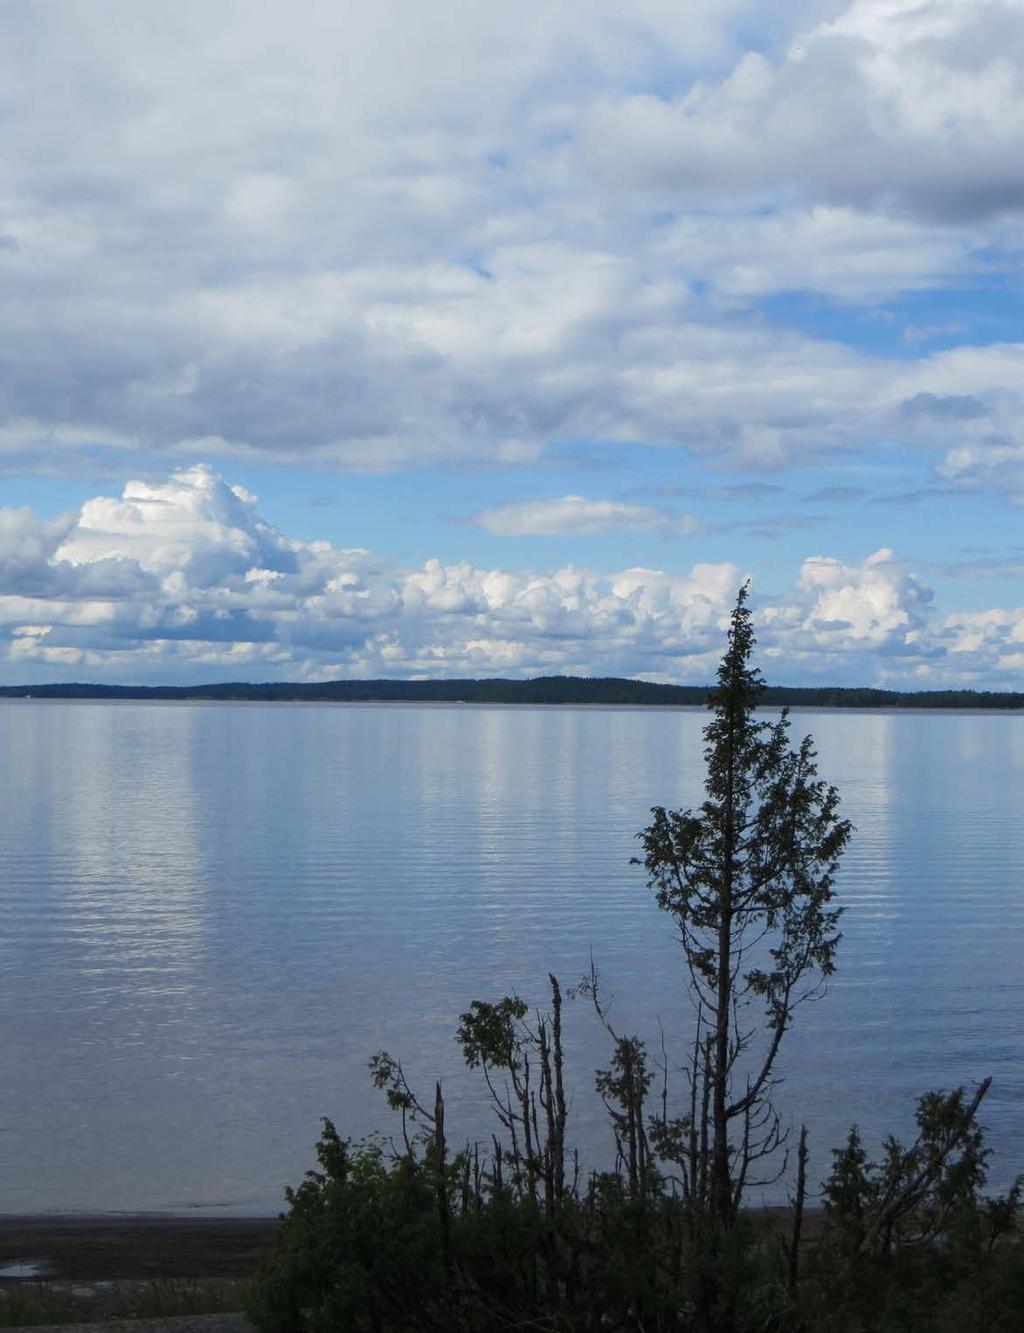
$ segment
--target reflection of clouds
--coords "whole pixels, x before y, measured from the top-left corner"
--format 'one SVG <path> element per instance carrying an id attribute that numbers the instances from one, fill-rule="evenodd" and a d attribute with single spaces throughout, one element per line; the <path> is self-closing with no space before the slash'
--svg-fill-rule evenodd
<path id="1" fill-rule="evenodd" d="M 564 750 L 560 725 L 546 727 L 535 709 L 458 707 L 422 710 L 416 725 L 417 802 L 434 832 L 436 845 L 425 852 L 438 854 L 453 873 L 444 877 L 449 890 L 459 898 L 464 927 L 472 932 L 485 931 L 492 945 L 512 948 L 524 929 L 524 913 L 532 888 L 549 868 L 542 863 L 535 827 L 539 807 L 545 810 L 549 819 L 559 818 L 552 789 Z"/>
<path id="2" fill-rule="evenodd" d="M 891 934 L 885 925 L 894 919 L 894 900 L 898 874 L 894 820 L 902 802 L 897 768 L 900 745 L 907 745 L 897 717 L 890 713 L 855 714 L 856 724 L 839 728 L 843 737 L 841 755 L 834 760 L 823 755 L 819 762 L 820 773 L 838 786 L 842 797 L 842 814 L 853 822 L 856 830 L 841 870 L 837 891 L 847 909 L 843 925 L 844 933 L 856 935 L 858 946 L 869 949 L 872 954 L 891 945 Z M 812 717 L 808 728 L 819 739 L 818 717 Z M 832 725 L 845 719 L 822 715 Z M 794 731 L 799 727 L 799 717 L 794 723 Z"/>
<path id="3" fill-rule="evenodd" d="M 657 1017 L 664 1019 L 672 1056 L 683 1055 L 691 1024 L 674 930 L 628 862 L 652 804 L 691 806 L 701 798 L 703 711 L 459 707 L 38 705 L 0 704 L 0 736 L 11 761 L 0 773 L 5 912 L 0 918 L 0 1062 L 11 1089 L 0 1137 L 0 1178 L 16 1207 L 158 1207 L 174 1199 L 278 1199 L 281 1183 L 301 1177 L 323 1112 L 353 1135 L 387 1123 L 387 1112 L 364 1075 L 367 1054 L 384 1045 L 403 1056 L 421 1088 L 443 1075 L 457 1132 L 488 1134 L 492 1122 L 451 1040 L 467 1003 L 517 990 L 531 1003 L 546 1005 L 549 969 L 569 987 L 595 958 L 615 1002 L 615 1023 L 657 1041 Z M 1018 1031 L 1024 910 L 1018 866 L 1024 862 L 1024 724 L 1020 718 L 806 712 L 794 715 L 792 736 L 815 735 L 821 775 L 837 784 L 857 831 L 839 878 L 839 901 L 849 906 L 831 995 L 803 1012 L 786 1046 L 781 1106 L 811 1123 L 818 1165 L 856 1117 L 868 1132 L 902 1129 L 919 1091 L 993 1071 L 1011 1099 L 1021 1089 Z M 607 1066 L 608 1045 L 583 1004 L 565 1009 L 576 1126 L 588 1153 L 608 1146 L 607 1127 L 591 1095 L 594 1068 Z M 1012 1131 L 1009 1102 L 989 1113 L 998 1153 Z"/>
<path id="4" fill-rule="evenodd" d="M 656 1033 L 658 1015 L 678 1014 L 680 998 L 675 933 L 645 890 L 642 871 L 629 865 L 635 832 L 647 821 L 650 801 L 679 802 L 679 786 L 692 784 L 700 758 L 704 712 L 640 712 L 636 710 L 474 707 L 418 709 L 408 773 L 422 813 L 425 869 L 409 909 L 424 927 L 410 942 L 410 968 L 402 983 L 443 1019 L 441 1033 L 424 1034 L 435 1063 L 432 1069 L 422 1048 L 416 1053 L 425 1077 L 442 1070 L 454 1124 L 486 1140 L 494 1121 L 475 1078 L 466 1076 L 450 1043 L 456 1015 L 475 998 L 492 1000 L 512 991 L 543 1010 L 549 1005 L 548 972 L 553 971 L 568 990 L 589 968 L 591 950 L 615 997 L 614 1018 L 637 1030 Z M 596 1163 L 611 1142 L 604 1112 L 589 1094 L 595 1070 L 609 1062 L 608 1040 L 583 1000 L 565 1008 L 567 1070 L 576 1094 L 573 1119 L 585 1153 Z"/>
<path id="5" fill-rule="evenodd" d="M 203 725 L 202 709 L 110 705 L 66 708 L 67 725 L 59 755 L 53 755 L 49 770 L 55 773 L 71 763 L 61 808 L 55 811 L 59 838 L 67 848 L 66 912 L 69 925 L 86 951 L 82 962 L 94 985 L 107 989 L 130 983 L 136 1004 L 141 990 L 181 987 L 199 964 L 206 927 L 206 874 L 197 821 L 198 793 L 190 754 Z"/>
<path id="6" fill-rule="evenodd" d="M 21 852 L 4 884 L 6 941 L 0 1009 L 1 1058 L 10 1087 L 5 1118 L 12 1132 L 0 1144 L 7 1199 L 15 1209 L 157 1207 L 169 1200 L 201 1124 L 216 1134 L 216 1097 L 197 1063 L 208 1041 L 202 970 L 209 946 L 207 848 L 198 834 L 196 790 L 189 756 L 201 721 L 196 709 L 92 704 L 20 704 L 0 709 L 8 765 L 0 791 L 15 823 L 11 843 Z M 26 803 L 13 798 L 12 789 L 19 780 L 30 795 Z M 204 1174 L 214 1188 L 220 1176 L 208 1160 Z"/>
<path id="7" fill-rule="evenodd" d="M 785 1052 L 786 1104 L 809 1122 L 820 1155 L 841 1141 L 850 1122 L 859 1121 L 871 1146 L 889 1132 L 910 1132 L 915 1098 L 930 1088 L 954 1086 L 996 1072 L 997 1095 L 989 1099 L 987 1116 L 997 1145 L 994 1173 L 1008 1170 L 1009 1161 L 999 1159 L 998 1140 L 1006 1138 L 1010 1107 L 998 1098 L 1019 1096 L 1022 1077 L 1016 1034 L 1020 1006 L 1019 957 L 1024 921 L 1018 867 L 1024 860 L 1024 838 L 1017 815 L 1024 792 L 1024 729 L 1019 718 L 981 715 L 825 713 L 795 716 L 795 730 L 812 730 L 819 744 L 821 772 L 841 789 L 843 812 L 857 827 L 838 880 L 838 899 L 846 908 L 836 973 L 824 1002 L 804 1012 Z M 842 1092 L 834 1102 L 820 1098 L 823 1085 Z"/>
<path id="8" fill-rule="evenodd" d="M 204 849 L 199 839 L 196 819 L 197 797 L 190 760 L 190 742 L 198 723 L 196 709 L 90 704 L 26 704 L 19 701 L 0 711 L 7 759 L 5 807 L 8 811 L 10 892 L 24 891 L 26 904 L 46 905 L 48 931 L 68 949 L 63 963 L 109 988 L 144 961 L 163 971 L 191 970 L 203 929 Z M 40 855 L 46 873 L 40 883 Z"/>
<path id="9" fill-rule="evenodd" d="M 698 786 L 704 711 L 655 713 L 607 709 L 468 709 L 422 711 L 418 740 L 421 765 L 416 783 L 425 816 L 438 838 L 447 841 L 456 827 L 452 872 L 434 881 L 449 904 L 458 902 L 457 914 L 440 907 L 453 957 L 491 960 L 481 975 L 485 994 L 508 988 L 531 989 L 553 968 L 567 986 L 587 970 L 592 947 L 628 1006 L 652 1020 L 659 1011 L 678 1006 L 674 933 L 645 889 L 642 871 L 628 864 L 637 847 L 633 835 L 648 821 L 651 802 L 679 803 Z M 664 965 L 652 990 L 649 960 L 659 955 Z M 469 993 L 458 993 L 453 1003 L 463 1006 Z"/>

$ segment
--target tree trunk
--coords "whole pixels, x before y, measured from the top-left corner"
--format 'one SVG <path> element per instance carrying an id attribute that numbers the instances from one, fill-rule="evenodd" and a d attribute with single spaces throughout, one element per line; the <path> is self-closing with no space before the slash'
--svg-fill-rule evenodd
<path id="1" fill-rule="evenodd" d="M 806 1191 L 806 1167 L 808 1155 L 806 1125 L 802 1125 L 799 1140 L 796 1191 L 793 1207 L 792 1228 L 787 1257 L 787 1292 L 790 1299 L 794 1300 L 796 1296 L 799 1276 L 799 1256 Z"/>
<path id="2" fill-rule="evenodd" d="M 723 912 L 719 935 L 720 969 L 718 992 L 719 1012 L 717 1018 L 712 1094 L 713 1134 L 712 1189 L 712 1204 L 715 1218 L 723 1228 L 729 1228 L 732 1218 L 732 1192 L 729 1165 L 727 1107 L 728 1095 L 729 981 L 729 941 L 731 933 L 731 916 Z"/>
<path id="3" fill-rule="evenodd" d="M 735 828 L 736 710 L 737 702 L 734 698 L 730 703 L 730 722 L 726 760 L 727 765 L 723 848 L 719 902 L 717 1002 L 712 1099 L 713 1125 L 712 1202 L 715 1219 L 722 1229 L 729 1229 L 733 1218 L 733 1202 L 729 1163 L 728 1122 L 728 1077 L 730 1004 L 732 996 L 731 952 L 733 921 L 733 868 L 735 845 Z"/>

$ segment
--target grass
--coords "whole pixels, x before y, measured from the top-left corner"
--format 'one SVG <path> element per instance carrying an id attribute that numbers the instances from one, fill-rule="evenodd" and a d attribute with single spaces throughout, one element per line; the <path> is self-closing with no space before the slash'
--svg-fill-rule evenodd
<path id="1" fill-rule="evenodd" d="M 244 1308 L 249 1282 L 244 1279 L 171 1279 L 96 1283 L 33 1281 L 13 1281 L 0 1284 L 0 1328 L 109 1321 L 121 1319 L 168 1318 L 179 1316 L 235 1312 Z"/>

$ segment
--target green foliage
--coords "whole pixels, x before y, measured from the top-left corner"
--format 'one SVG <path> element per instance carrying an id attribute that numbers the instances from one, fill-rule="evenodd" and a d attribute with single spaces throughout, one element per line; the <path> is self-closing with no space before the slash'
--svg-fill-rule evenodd
<path id="1" fill-rule="evenodd" d="M 510 1072 L 518 1072 L 524 1061 L 524 1050 L 529 1040 L 516 1025 L 522 1023 L 528 1011 L 524 1002 L 516 996 L 502 998 L 496 1005 L 474 1000 L 469 1011 L 461 1015 L 457 1038 L 469 1067 L 490 1066 Z"/>
<path id="2" fill-rule="evenodd" d="M 843 1148 L 833 1152 L 833 1169 L 823 1188 L 826 1211 L 825 1233 L 812 1255 L 804 1302 L 813 1313 L 812 1326 L 824 1330 L 975 1330 L 1019 1328 L 1024 1317 L 1024 1256 L 1018 1234 L 1021 1180 L 1002 1198 L 983 1197 L 988 1153 L 975 1113 L 990 1084 L 987 1079 L 968 1102 L 962 1087 L 948 1094 L 933 1092 L 920 1097 L 917 1108 L 918 1138 L 908 1147 L 889 1136 L 877 1162 L 870 1161 L 855 1126 Z M 999 1289 L 1001 1305 L 992 1306 L 991 1291 Z"/>
<path id="3" fill-rule="evenodd" d="M 907 1149 L 893 1136 L 886 1139 L 879 1163 L 869 1162 L 855 1126 L 851 1130 L 846 1146 L 834 1153 L 833 1171 L 823 1188 L 826 1212 L 833 1231 L 847 1250 L 885 1255 L 898 1248 L 929 1241 L 954 1242 L 957 1250 L 982 1246 L 987 1249 L 1014 1224 L 1019 1183 L 1005 1199 L 981 1207 L 981 1193 L 986 1177 L 987 1150 L 974 1115 L 991 1081 L 985 1081 L 968 1104 L 961 1087 L 948 1094 L 930 1092 L 919 1098 L 916 1119 L 919 1133 L 915 1142 Z"/>
<path id="4" fill-rule="evenodd" d="M 228 682 L 189 686 L 126 686 L 73 683 L 21 686 L 0 686 L 0 697 L 103 699 L 196 699 L 274 701 L 388 702 L 392 701 L 543 705 L 601 704 L 608 706 L 700 707 L 706 702 L 707 688 L 626 679 L 555 676 L 523 680 L 497 678 L 453 680 L 341 680 L 312 683 L 288 682 Z M 862 687 L 767 687 L 761 701 L 768 706 L 839 708 L 988 709 L 1011 710 L 1024 708 L 1024 693 L 953 690 L 904 692 Z"/>
<path id="5" fill-rule="evenodd" d="M 262 1333 L 290 1333 L 294 1330 L 489 1330 L 497 1328 L 682 1330 L 694 1327 L 700 1267 L 679 1201 L 661 1186 L 641 1201 L 621 1173 L 594 1175 L 582 1191 L 572 1191 L 553 1220 L 524 1192 L 493 1182 L 460 1196 L 458 1179 L 466 1159 L 461 1153 L 448 1172 L 451 1264 L 446 1266 L 444 1229 L 436 1208 L 436 1178 L 428 1155 L 399 1155 L 389 1162 L 378 1144 L 354 1146 L 340 1139 L 328 1120 L 317 1150 L 321 1168 L 288 1194 L 289 1207 L 273 1254 L 254 1283 L 247 1313 Z M 767 1294 L 779 1288 L 772 1257 L 750 1224 L 724 1240 L 713 1255 L 718 1271 L 729 1277 L 729 1300 L 708 1327 L 741 1331 L 762 1326 Z"/>
<path id="6" fill-rule="evenodd" d="M 596 1071 L 595 1088 L 608 1109 L 617 1142 L 630 1144 L 634 1136 L 646 1147 L 646 1132 L 643 1120 L 643 1107 L 654 1077 L 649 1068 L 645 1044 L 637 1037 L 623 1037 L 616 1040 L 609 1069 Z"/>
<path id="7" fill-rule="evenodd" d="M 254 1286 L 249 1312 L 259 1327 L 270 1333 L 296 1329 L 401 1328 L 410 1310 L 434 1308 L 445 1282 L 431 1183 L 418 1163 L 404 1156 L 387 1165 L 379 1145 L 364 1145 L 353 1151 L 350 1141 L 341 1139 L 327 1118 L 316 1151 L 321 1170 L 308 1172 L 302 1184 L 286 1193 L 289 1211 L 281 1232 L 272 1265 L 265 1266 Z"/>
<path id="8" fill-rule="evenodd" d="M 317 1150 L 318 1168 L 287 1196 L 289 1206 L 274 1253 L 253 1285 L 249 1313 L 262 1333 L 298 1330 L 463 1330 L 467 1333 L 501 1328 L 683 1330 L 699 1333 L 747 1333 L 772 1329 L 806 1333 L 1017 1333 L 1024 1313 L 1024 1249 L 1019 1242 L 1020 1182 L 1001 1200 L 983 1197 L 987 1151 L 976 1116 L 987 1082 L 974 1095 L 927 1093 L 917 1104 L 918 1139 L 907 1148 L 891 1137 L 873 1162 L 854 1127 L 823 1188 L 827 1213 L 804 1247 L 802 1276 L 796 1286 L 778 1233 L 751 1213 L 741 1213 L 729 1229 L 717 1228 L 680 1193 L 670 1173 L 650 1151 L 640 1164 L 629 1161 L 630 1123 L 652 1086 L 641 1042 L 619 1038 L 595 1085 L 606 1101 L 618 1149 L 616 1169 L 567 1182 L 561 1196 L 546 1195 L 544 1165 L 552 1160 L 542 1114 L 534 1119 L 536 1171 L 529 1173 L 513 1139 L 484 1154 L 475 1146 L 447 1157 L 442 1100 L 429 1111 L 410 1086 L 399 1062 L 382 1053 L 372 1060 L 373 1076 L 398 1114 L 416 1118 L 420 1125 L 401 1151 L 376 1140 L 354 1147 L 326 1120 Z M 526 1067 L 529 1043 L 540 1038 L 518 997 L 473 1005 L 462 1017 L 458 1038 L 468 1059 Z"/>
<path id="9" fill-rule="evenodd" d="M 74 1281 L 29 1281 L 17 1280 L 0 1282 L 0 1328 L 85 1324 L 106 1326 L 116 1320 L 163 1319 L 238 1311 L 249 1293 L 249 1282 L 239 1279 L 164 1278 L 144 1281 L 131 1280 L 90 1284 Z"/>
<path id="10" fill-rule="evenodd" d="M 67 1324 L 83 1317 L 81 1302 L 77 1301 L 69 1284 L 35 1283 L 18 1283 L 0 1288 L 0 1328 L 17 1328 Z"/>
<path id="11" fill-rule="evenodd" d="M 772 1104 L 773 1073 L 780 1044 L 798 1006 L 817 995 L 834 968 L 840 910 L 833 905 L 833 880 L 853 827 L 838 815 L 838 791 L 818 778 L 811 738 L 791 749 L 786 711 L 775 723 L 757 721 L 753 715 L 766 686 L 751 659 L 755 642 L 745 586 L 739 592 L 716 685 L 709 701 L 714 716 L 705 729 L 705 799 L 698 811 L 653 809 L 653 823 L 640 833 L 644 865 L 659 906 L 676 920 L 688 973 L 696 1018 L 690 1066 L 689 1145 L 680 1160 L 684 1192 L 698 1210 L 712 1209 L 720 1226 L 730 1226 L 738 1213 L 751 1166 L 772 1156 L 784 1138 Z M 749 1010 L 760 1010 L 760 1024 Z"/>
<path id="12" fill-rule="evenodd" d="M 499 1127 L 488 1149 L 473 1143 L 451 1153 L 440 1083 L 431 1102 L 418 1097 L 398 1059 L 381 1051 L 370 1062 L 371 1078 L 401 1121 L 401 1143 L 379 1138 L 354 1146 L 325 1119 L 315 1169 L 292 1191 L 275 1252 L 254 1284 L 249 1314 L 262 1333 L 431 1330 L 475 1333 L 499 1329 L 691 1331 L 695 1333 L 1008 1333 L 1024 1325 L 1024 1265 L 1017 1227 L 1022 1183 L 998 1200 L 983 1197 L 988 1152 L 976 1116 L 988 1079 L 973 1093 L 927 1093 L 917 1104 L 917 1140 L 907 1148 L 891 1137 L 873 1162 L 854 1127 L 824 1186 L 824 1227 L 802 1231 L 806 1132 L 801 1132 L 793 1224 L 789 1241 L 741 1208 L 751 1165 L 770 1156 L 782 1137 L 771 1100 L 774 1058 L 798 1004 L 817 995 L 834 966 L 839 914 L 833 903 L 833 877 L 852 828 L 838 816 L 838 794 L 817 777 L 812 741 L 790 748 L 786 715 L 769 724 L 752 716 L 765 687 L 751 660 L 754 642 L 745 588 L 738 597 L 706 729 L 706 799 L 698 811 L 655 808 L 653 824 L 641 834 L 649 880 L 679 930 L 696 1009 L 681 1106 L 675 1105 L 664 1035 L 660 1061 L 652 1058 L 646 1041 L 612 1027 L 594 966 L 573 993 L 589 999 L 612 1044 L 609 1061 L 593 1078 L 615 1141 L 614 1168 L 581 1179 L 578 1155 L 569 1148 L 561 988 L 552 974 L 550 1010 L 533 1013 L 518 995 L 474 1001 L 460 1017 L 456 1038 L 467 1067 L 480 1071 Z"/>

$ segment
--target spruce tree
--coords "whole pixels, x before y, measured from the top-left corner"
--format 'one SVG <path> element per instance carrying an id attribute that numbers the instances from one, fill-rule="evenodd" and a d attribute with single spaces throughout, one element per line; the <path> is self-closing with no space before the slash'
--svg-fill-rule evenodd
<path id="1" fill-rule="evenodd" d="M 678 926 L 696 1017 L 689 1072 L 689 1116 L 661 1127 L 661 1137 L 681 1169 L 684 1193 L 694 1216 L 711 1221 L 717 1231 L 731 1228 L 755 1164 L 772 1156 L 785 1139 L 772 1099 L 779 1048 L 797 1006 L 820 993 L 834 967 L 840 911 L 833 903 L 833 879 L 853 826 L 839 817 L 837 789 L 818 779 L 811 737 L 791 749 L 787 710 L 774 722 L 755 720 L 754 713 L 765 683 L 751 660 L 755 643 L 745 584 L 733 610 L 727 646 L 709 702 L 714 717 L 704 729 L 706 770 L 705 799 L 698 810 L 652 809 L 653 821 L 641 834 L 646 871 L 660 907 L 672 914 Z"/>

